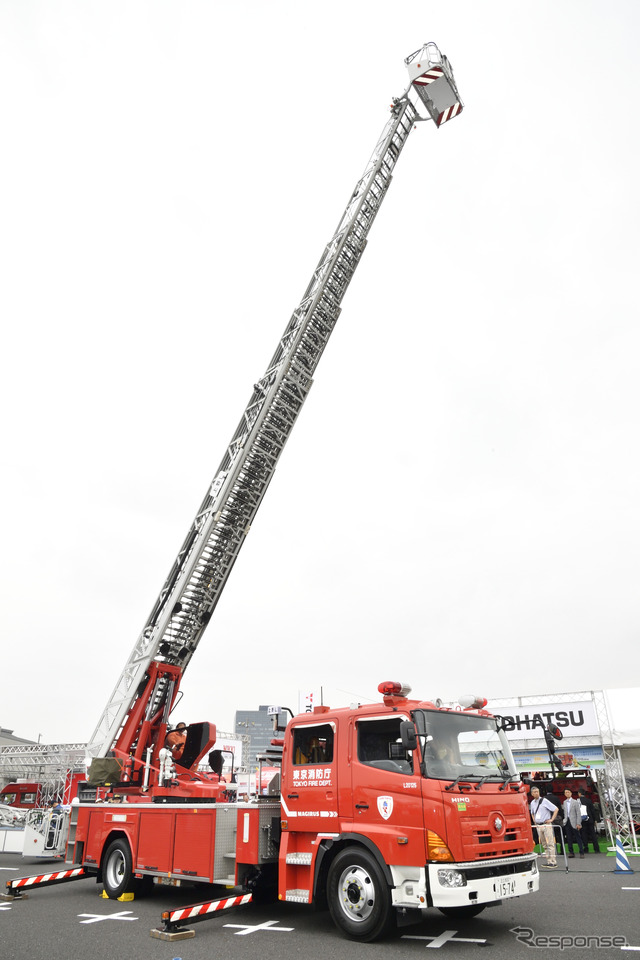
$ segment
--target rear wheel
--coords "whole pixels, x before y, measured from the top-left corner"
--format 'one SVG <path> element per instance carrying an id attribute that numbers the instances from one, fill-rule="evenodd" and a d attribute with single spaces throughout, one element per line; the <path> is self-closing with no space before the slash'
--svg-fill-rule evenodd
<path id="1" fill-rule="evenodd" d="M 128 842 L 123 839 L 116 839 L 109 845 L 103 858 L 102 873 L 104 889 L 110 899 L 116 899 L 124 893 L 133 891 L 134 883 L 131 852 Z"/>
<path id="2" fill-rule="evenodd" d="M 372 855 L 362 848 L 352 846 L 338 853 L 329 870 L 327 886 L 328 905 L 334 923 L 350 939 L 367 942 L 377 939 L 387 933 L 392 926 L 393 914 L 389 889 L 381 869 Z"/>
<path id="3" fill-rule="evenodd" d="M 453 907 L 439 908 L 440 912 L 447 917 L 454 919 L 460 919 L 471 918 L 482 912 L 485 908 L 486 904 L 471 904 L 466 906 Z"/>

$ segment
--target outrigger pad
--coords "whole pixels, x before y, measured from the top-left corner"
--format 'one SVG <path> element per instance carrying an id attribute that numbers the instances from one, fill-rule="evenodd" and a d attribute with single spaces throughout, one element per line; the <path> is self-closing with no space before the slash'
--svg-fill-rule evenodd
<path id="1" fill-rule="evenodd" d="M 155 928 L 150 931 L 150 937 L 167 941 L 175 941 L 194 938 L 195 936 L 195 930 L 191 929 L 173 930 L 175 931 L 167 931 Z"/>

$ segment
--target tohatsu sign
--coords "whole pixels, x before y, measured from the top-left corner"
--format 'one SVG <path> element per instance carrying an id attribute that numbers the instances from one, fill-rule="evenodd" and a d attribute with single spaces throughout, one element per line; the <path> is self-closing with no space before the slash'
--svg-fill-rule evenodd
<path id="1" fill-rule="evenodd" d="M 504 722 L 504 727 L 508 739 L 520 740 L 525 739 L 542 739 L 548 723 L 555 724 L 569 741 L 574 737 L 598 736 L 600 732 L 593 701 L 577 701 L 568 703 L 550 704 L 538 704 L 503 707 L 498 711 Z"/>

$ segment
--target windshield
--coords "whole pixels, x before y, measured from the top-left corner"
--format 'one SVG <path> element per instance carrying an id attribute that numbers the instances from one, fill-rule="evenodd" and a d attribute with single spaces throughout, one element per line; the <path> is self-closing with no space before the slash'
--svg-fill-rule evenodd
<path id="1" fill-rule="evenodd" d="M 444 780 L 467 779 L 479 780 L 484 778 L 502 780 L 517 776 L 516 769 L 506 736 L 502 730 L 497 730 L 495 719 L 452 711 L 420 711 L 415 711 L 414 716 L 424 759 L 424 772 L 427 777 Z"/>

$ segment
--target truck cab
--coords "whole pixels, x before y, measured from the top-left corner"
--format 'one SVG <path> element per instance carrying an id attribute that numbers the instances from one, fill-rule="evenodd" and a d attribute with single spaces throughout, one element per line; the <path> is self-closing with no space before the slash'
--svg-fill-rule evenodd
<path id="1" fill-rule="evenodd" d="M 384 702 L 334 710 L 324 706 L 292 719 L 286 731 L 282 769 L 282 827 L 279 898 L 310 903 L 324 892 L 334 920 L 353 939 L 376 939 L 395 916 L 417 920 L 421 911 L 433 906 L 452 916 L 471 916 L 505 898 L 535 891 L 539 881 L 524 787 L 516 771 L 509 745 L 498 720 L 480 708 L 454 709 L 408 699 L 406 684 L 380 684 Z"/>

